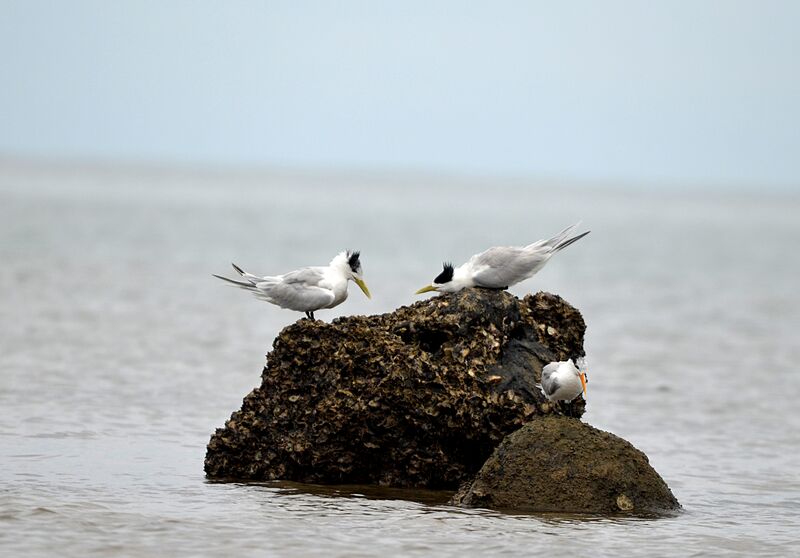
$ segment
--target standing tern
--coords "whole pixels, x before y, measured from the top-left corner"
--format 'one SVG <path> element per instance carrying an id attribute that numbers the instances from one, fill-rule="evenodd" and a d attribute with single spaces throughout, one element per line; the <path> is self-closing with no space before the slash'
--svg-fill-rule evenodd
<path id="1" fill-rule="evenodd" d="M 481 253 L 472 256 L 467 262 L 456 268 L 450 263 L 443 264 L 443 271 L 434 279 L 433 283 L 418 290 L 415 295 L 431 291 L 450 293 L 459 291 L 464 288 L 476 286 L 493 289 L 505 289 L 535 275 L 549 260 L 554 254 L 588 234 L 590 231 L 568 238 L 579 223 L 567 228 L 548 240 L 540 240 L 523 247 L 492 247 Z"/>
<path id="2" fill-rule="evenodd" d="M 234 280 L 214 274 L 218 278 L 253 293 L 257 298 L 284 308 L 304 312 L 310 320 L 314 320 L 314 311 L 327 308 L 332 308 L 342 303 L 348 296 L 348 281 L 352 280 L 357 284 L 367 297 L 372 298 L 363 277 L 359 251 L 344 251 L 335 256 L 327 266 L 306 267 L 280 275 L 259 277 L 246 272 L 232 263 L 232 267 L 245 281 Z"/>
<path id="3" fill-rule="evenodd" d="M 572 401 L 578 397 L 581 393 L 586 394 L 586 365 L 585 358 L 580 357 L 577 365 L 570 359 L 566 361 L 550 363 L 543 367 L 540 388 L 547 399 L 556 404 L 560 401 L 566 401 L 570 404 L 569 409 L 572 416 Z"/>

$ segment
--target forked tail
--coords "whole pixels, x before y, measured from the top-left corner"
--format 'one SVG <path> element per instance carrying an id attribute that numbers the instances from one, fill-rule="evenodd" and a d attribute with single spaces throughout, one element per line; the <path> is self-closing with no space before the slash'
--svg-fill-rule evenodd
<path id="1" fill-rule="evenodd" d="M 528 246 L 527 248 L 540 248 L 547 247 L 551 253 L 559 251 L 587 235 L 590 231 L 568 238 L 580 224 L 579 222 L 566 228 L 551 238 L 546 240 L 540 240 Z"/>
<path id="2" fill-rule="evenodd" d="M 585 232 L 571 238 L 564 240 L 551 249 L 554 253 L 563 249 L 589 234 L 590 230 Z"/>
<path id="3" fill-rule="evenodd" d="M 254 292 L 258 292 L 256 286 L 252 283 L 244 281 L 239 281 L 228 278 L 220 275 L 212 274 L 215 277 L 235 286 Z"/>
<path id="4" fill-rule="evenodd" d="M 212 275 L 228 283 L 252 292 L 258 293 L 259 291 L 256 286 L 258 282 L 263 280 L 263 278 L 258 277 L 244 271 L 235 264 L 231 264 L 236 272 L 244 278 L 244 281 L 240 281 L 214 274 Z"/>
<path id="5" fill-rule="evenodd" d="M 232 263 L 231 265 L 238 274 L 242 276 L 245 280 L 255 285 L 255 284 L 263 282 L 268 282 L 277 280 L 277 278 L 269 276 L 262 277 L 256 276 L 243 270 L 235 264 Z"/>

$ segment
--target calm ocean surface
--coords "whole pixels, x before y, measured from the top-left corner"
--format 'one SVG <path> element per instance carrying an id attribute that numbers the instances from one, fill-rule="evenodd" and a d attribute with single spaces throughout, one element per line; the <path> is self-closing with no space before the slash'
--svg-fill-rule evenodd
<path id="1" fill-rule="evenodd" d="M 800 340 L 800 202 L 797 197 L 636 194 L 612 190 L 573 190 L 481 181 L 372 177 L 342 178 L 103 169 L 37 168 L 3 163 L 0 172 L 0 556 L 362 556 L 617 555 L 646 556 L 795 555 L 800 527 Z M 438 274 L 443 259 L 459 262 L 490 245 L 530 243 L 580 219 L 593 234 L 556 256 L 538 276 L 512 289 L 518 295 L 543 289 L 559 294 L 583 311 L 588 327 L 586 345 L 591 368 L 586 421 L 623 437 L 645 452 L 685 508 L 678 516 L 663 518 L 507 515 L 485 510 L 462 510 L 446 506 L 448 494 L 292 485 L 272 486 L 208 483 L 203 475 L 203 461 L 207 440 L 259 381 L 265 355 L 279 330 L 300 317 L 223 286 L 211 273 L 228 273 L 231 261 L 262 275 L 326 262 L 341 249 L 360 249 L 372 301 L 351 286 L 351 299 L 336 309 L 317 313 L 324 321 L 343 314 L 386 312 L 417 299 L 411 294 Z"/>

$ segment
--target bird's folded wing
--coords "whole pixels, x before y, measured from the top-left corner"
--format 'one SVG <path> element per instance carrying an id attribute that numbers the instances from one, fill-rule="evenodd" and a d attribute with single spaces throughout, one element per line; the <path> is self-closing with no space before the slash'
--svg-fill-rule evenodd
<path id="1" fill-rule="evenodd" d="M 306 267 L 285 274 L 280 276 L 282 281 L 286 283 L 297 284 L 302 284 L 310 286 L 319 286 L 324 278 L 323 270 L 317 267 Z"/>
<path id="2" fill-rule="evenodd" d="M 312 311 L 326 307 L 332 303 L 334 299 L 334 294 L 331 290 L 318 287 L 312 287 L 283 282 L 272 286 L 267 294 L 269 301 L 282 307 L 298 311 Z"/>
<path id="3" fill-rule="evenodd" d="M 557 372 L 559 363 L 555 362 L 547 364 L 543 367 L 541 376 L 542 384 L 544 384 L 549 381 L 552 375 Z"/>
<path id="4" fill-rule="evenodd" d="M 527 278 L 530 272 L 537 264 L 538 258 L 530 252 L 518 247 L 495 247 L 473 257 L 469 262 L 473 272 L 473 280 L 477 286 L 492 288 L 503 288 L 517 283 Z"/>
<path id="5" fill-rule="evenodd" d="M 265 291 L 271 302 L 285 308 L 300 311 L 311 311 L 326 307 L 333 302 L 335 295 L 331 289 L 319 285 L 323 279 L 322 272 L 312 267 L 291 272 L 283 276 L 281 281 L 269 286 Z M 257 286 L 261 289 L 261 283 Z"/>

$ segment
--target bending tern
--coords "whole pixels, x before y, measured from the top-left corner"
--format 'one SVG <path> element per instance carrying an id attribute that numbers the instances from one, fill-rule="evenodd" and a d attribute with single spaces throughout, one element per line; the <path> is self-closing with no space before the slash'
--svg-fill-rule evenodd
<path id="1" fill-rule="evenodd" d="M 327 266 L 306 267 L 280 275 L 259 277 L 246 272 L 233 263 L 232 267 L 245 281 L 234 280 L 214 274 L 214 276 L 243 289 L 250 291 L 258 298 L 284 308 L 304 312 L 309 319 L 314 320 L 314 311 L 327 308 L 332 308 L 342 303 L 348 296 L 347 288 L 349 279 L 354 281 L 369 299 L 371 295 L 363 278 L 359 252 L 344 251 L 335 256 Z"/>
<path id="2" fill-rule="evenodd" d="M 566 401 L 570 403 L 570 416 L 572 412 L 572 401 L 578 397 L 581 393 L 586 394 L 586 360 L 582 357 L 577 360 L 577 367 L 571 358 L 566 361 L 550 363 L 543 367 L 540 388 L 547 399 L 552 402 Z"/>
<path id="3" fill-rule="evenodd" d="M 494 289 L 504 289 L 531 277 L 541 270 L 554 254 L 588 234 L 590 231 L 568 238 L 579 223 L 567 228 L 548 240 L 540 240 L 523 247 L 492 247 L 481 253 L 472 256 L 467 262 L 456 268 L 450 263 L 443 264 L 443 271 L 434 279 L 433 283 L 418 290 L 415 295 L 431 291 L 450 293 L 472 286 Z"/>

